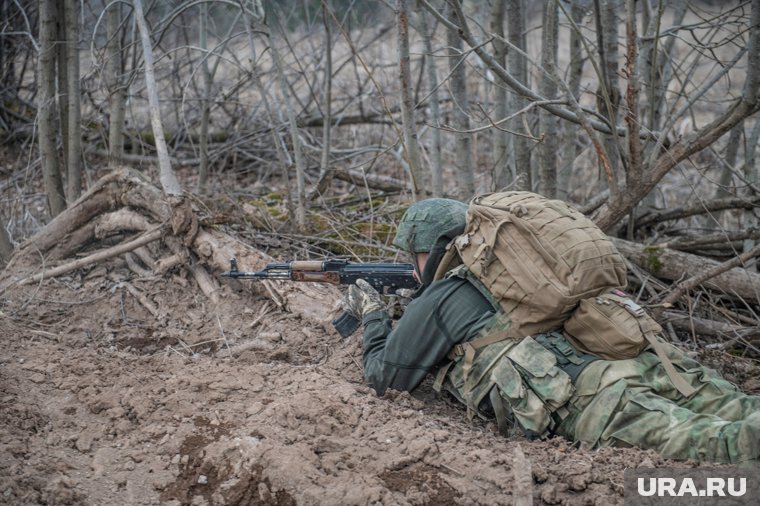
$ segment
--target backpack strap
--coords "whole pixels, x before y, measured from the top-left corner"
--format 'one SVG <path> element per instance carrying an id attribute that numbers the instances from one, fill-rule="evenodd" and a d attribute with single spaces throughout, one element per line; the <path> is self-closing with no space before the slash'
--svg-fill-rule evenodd
<path id="1" fill-rule="evenodd" d="M 661 362 L 667 375 L 673 384 L 674 387 L 685 397 L 689 397 L 695 393 L 696 389 L 685 380 L 676 370 L 666 353 L 662 345 L 655 336 L 654 333 L 649 332 L 645 332 L 644 336 L 651 345 Z"/>
<path id="2" fill-rule="evenodd" d="M 451 351 L 447 354 L 447 358 L 453 361 L 460 357 L 464 356 L 463 369 L 463 376 L 466 382 L 473 363 L 476 351 L 491 344 L 510 339 L 504 332 L 490 332 L 483 336 L 469 341 L 454 345 Z"/>
<path id="3" fill-rule="evenodd" d="M 457 266 L 462 264 L 462 261 L 457 250 L 454 246 L 455 239 L 446 244 L 445 252 L 442 257 L 433 276 L 433 280 L 439 280 L 444 278 L 448 272 Z"/>
<path id="4" fill-rule="evenodd" d="M 470 370 L 471 370 L 476 351 L 489 345 L 512 338 L 508 336 L 506 332 L 507 327 L 501 330 L 493 330 L 488 332 L 484 335 L 471 340 L 456 344 L 446 356 L 453 361 L 460 357 L 464 356 L 463 370 L 465 381 L 467 378 Z M 466 280 L 472 284 L 497 312 L 501 312 L 499 304 L 494 299 L 489 290 L 484 286 L 482 282 L 473 275 L 465 265 L 460 265 L 446 274 L 446 277 L 458 277 Z M 450 248 L 455 252 L 456 248 Z"/>

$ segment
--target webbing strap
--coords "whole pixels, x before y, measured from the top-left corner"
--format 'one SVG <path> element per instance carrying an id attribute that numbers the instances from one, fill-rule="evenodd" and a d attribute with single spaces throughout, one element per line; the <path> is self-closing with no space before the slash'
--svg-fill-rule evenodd
<path id="1" fill-rule="evenodd" d="M 563 335 L 555 332 L 540 334 L 533 337 L 535 341 L 554 354 L 557 361 L 557 366 L 567 374 L 574 383 L 582 371 L 591 363 L 599 359 L 598 357 L 578 351 L 569 344 Z"/>
<path id="2" fill-rule="evenodd" d="M 457 250 L 453 245 L 453 241 L 446 246 L 446 250 L 442 258 L 439 263 L 434 275 L 433 280 L 443 279 L 448 271 L 452 269 L 457 261 L 461 264 L 461 260 L 458 261 L 458 256 L 459 254 Z"/>
<path id="3" fill-rule="evenodd" d="M 676 389 L 685 397 L 689 397 L 696 392 L 696 389 L 689 384 L 676 370 L 661 344 L 655 336 L 661 331 L 661 327 L 656 322 L 646 315 L 644 309 L 637 305 L 629 298 L 621 296 L 613 291 L 612 293 L 605 294 L 605 296 L 617 302 L 622 306 L 639 321 L 642 333 L 644 337 L 652 347 L 660 360 L 664 368 L 667 375 Z"/>
<path id="4" fill-rule="evenodd" d="M 677 390 L 685 397 L 689 397 L 695 393 L 696 389 L 689 384 L 675 369 L 672 363 L 665 352 L 660 342 L 656 339 L 652 333 L 646 332 L 645 331 L 644 336 L 650 344 L 659 358 L 669 378 Z"/>
<path id="5" fill-rule="evenodd" d="M 451 360 L 455 360 L 459 357 L 464 356 L 463 369 L 463 377 L 466 382 L 470 371 L 475 357 L 475 352 L 479 349 L 489 345 L 495 343 L 509 339 L 504 332 L 492 332 L 476 339 L 455 345 L 447 356 Z"/>
<path id="6" fill-rule="evenodd" d="M 441 391 L 447 374 L 451 368 L 454 363 L 453 361 L 449 361 L 447 364 L 439 369 L 435 376 L 435 379 L 433 385 L 433 389 L 437 392 Z"/>

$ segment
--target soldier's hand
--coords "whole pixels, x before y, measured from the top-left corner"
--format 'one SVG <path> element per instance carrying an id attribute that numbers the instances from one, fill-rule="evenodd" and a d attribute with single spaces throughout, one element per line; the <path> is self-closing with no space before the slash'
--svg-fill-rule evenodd
<path id="1" fill-rule="evenodd" d="M 358 279 L 355 285 L 351 285 L 347 291 L 342 301 L 343 310 L 359 319 L 371 312 L 385 308 L 381 295 L 367 282 L 362 279 Z"/>

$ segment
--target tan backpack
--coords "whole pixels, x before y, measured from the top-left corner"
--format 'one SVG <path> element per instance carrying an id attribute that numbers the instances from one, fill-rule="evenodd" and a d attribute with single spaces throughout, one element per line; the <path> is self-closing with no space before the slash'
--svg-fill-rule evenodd
<path id="1" fill-rule="evenodd" d="M 454 265 L 456 255 L 512 320 L 508 337 L 521 337 L 560 328 L 583 298 L 594 297 L 611 288 L 624 288 L 627 282 L 625 261 L 608 237 L 592 222 L 578 211 L 559 200 L 551 200 L 531 192 L 516 191 L 481 195 L 475 198 L 469 206 L 464 234 L 458 237 L 439 267 L 435 278 L 440 277 Z"/>
<path id="2" fill-rule="evenodd" d="M 466 274 L 512 321 L 505 331 L 459 345 L 452 350 L 451 358 L 465 355 L 464 372 L 466 377 L 471 367 L 476 350 L 503 339 L 515 339 L 562 328 L 577 348 L 609 360 L 632 358 L 651 345 L 660 357 L 676 387 L 686 396 L 694 391 L 675 371 L 655 339 L 661 328 L 639 307 L 618 290 L 628 284 L 625 260 L 604 232 L 581 213 L 560 200 L 551 200 L 532 192 L 514 191 L 484 194 L 473 199 L 468 209 L 464 233 L 453 241 L 436 271 L 435 279 L 441 279 L 458 264 L 466 266 Z"/>

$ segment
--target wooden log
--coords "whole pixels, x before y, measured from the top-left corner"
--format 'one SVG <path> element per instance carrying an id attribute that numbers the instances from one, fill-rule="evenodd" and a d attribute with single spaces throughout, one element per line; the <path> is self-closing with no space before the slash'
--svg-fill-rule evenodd
<path id="1" fill-rule="evenodd" d="M 348 182 L 360 187 L 367 187 L 391 193 L 402 191 L 406 189 L 406 184 L 398 179 L 386 176 L 371 174 L 365 174 L 356 170 L 337 170 L 334 174 L 334 178 Z"/>
<path id="2" fill-rule="evenodd" d="M 618 249 L 622 254 L 639 267 L 659 278 L 674 281 L 688 278 L 696 273 L 703 272 L 716 266 L 719 262 L 702 257 L 654 245 L 644 245 L 616 238 L 611 238 Z M 702 284 L 707 288 L 721 291 L 726 294 L 746 299 L 752 303 L 760 303 L 760 274 L 749 271 L 741 267 L 735 267 L 708 280 Z"/>
<path id="3" fill-rule="evenodd" d="M 192 246 L 194 250 L 206 264 L 221 272 L 229 269 L 229 261 L 231 257 L 236 257 L 241 268 L 248 270 L 261 270 L 266 263 L 276 261 L 272 257 L 245 245 L 233 237 L 212 229 L 201 229 L 195 239 Z M 337 303 L 340 298 L 340 290 L 335 286 L 313 283 L 285 282 L 274 282 L 277 286 L 279 295 L 284 297 L 287 310 L 306 318 L 326 324 L 335 315 Z M 246 281 L 246 283 L 255 283 L 255 281 Z"/>

